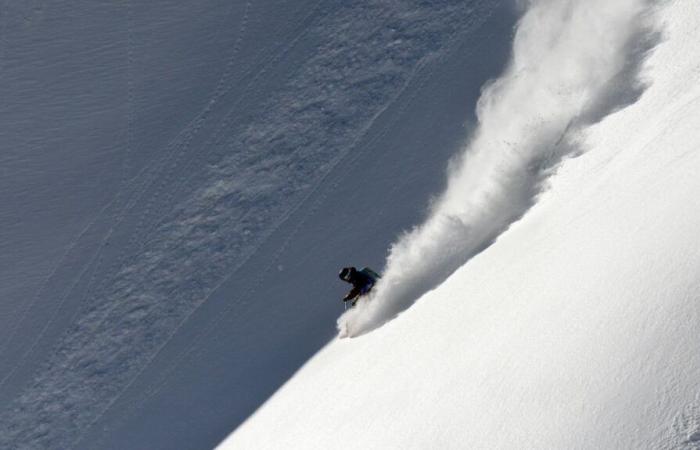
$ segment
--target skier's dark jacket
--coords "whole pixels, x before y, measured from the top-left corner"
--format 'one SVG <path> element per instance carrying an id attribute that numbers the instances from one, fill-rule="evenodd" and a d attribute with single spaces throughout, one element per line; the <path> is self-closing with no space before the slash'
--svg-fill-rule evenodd
<path id="1" fill-rule="evenodd" d="M 343 299 L 343 301 L 351 300 L 359 296 L 367 293 L 373 286 L 376 280 L 362 271 L 358 271 L 353 267 L 343 268 L 340 277 L 342 280 L 352 284 L 354 286 L 351 290 Z"/>

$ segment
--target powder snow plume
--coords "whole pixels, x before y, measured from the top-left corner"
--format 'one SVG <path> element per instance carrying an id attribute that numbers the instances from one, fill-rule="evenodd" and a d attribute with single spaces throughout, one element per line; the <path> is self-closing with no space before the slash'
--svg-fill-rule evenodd
<path id="1" fill-rule="evenodd" d="M 582 128 L 635 101 L 645 88 L 638 77 L 644 58 L 660 36 L 649 25 L 648 3 L 643 0 L 534 0 L 525 3 L 526 10 L 517 27 L 510 64 L 502 76 L 485 87 L 477 106 L 478 126 L 462 154 L 450 165 L 446 191 L 435 201 L 426 221 L 403 235 L 390 248 L 383 277 L 368 300 L 361 302 L 338 319 L 339 336 L 357 336 L 380 326 L 414 303 L 421 295 L 437 286 L 473 256 L 485 248 L 533 205 L 545 179 L 565 156 L 576 150 L 574 135 Z"/>

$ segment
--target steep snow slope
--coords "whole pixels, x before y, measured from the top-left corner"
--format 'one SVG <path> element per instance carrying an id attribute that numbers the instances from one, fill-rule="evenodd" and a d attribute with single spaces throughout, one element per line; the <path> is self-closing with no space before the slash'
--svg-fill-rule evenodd
<path id="1" fill-rule="evenodd" d="M 440 190 L 445 163 L 458 148 L 483 82 L 499 73 L 507 60 L 514 16 L 510 1 L 469 0 L 400 1 L 286 0 L 184 2 L 177 0 L 106 2 L 7 1 L 0 15 L 0 122 L 3 147 L 0 156 L 0 448 L 196 449 L 213 446 L 242 421 L 333 335 L 343 287 L 335 277 L 338 267 L 349 263 L 379 265 L 388 244 L 400 230 L 419 220 L 431 194 Z"/>
<path id="2" fill-rule="evenodd" d="M 700 286 L 700 255 L 697 250 L 697 231 L 700 226 L 700 131 L 700 5 L 690 0 L 667 2 L 654 18 L 664 37 L 641 72 L 649 87 L 634 104 L 587 128 L 580 128 L 567 137 L 584 155 L 564 161 L 535 206 L 491 245 L 395 319 L 361 337 L 333 341 L 300 370 L 276 395 L 221 445 L 221 449 L 258 448 L 484 448 L 575 448 L 598 449 L 639 448 L 660 449 L 700 447 L 700 356 L 697 351 L 698 297 Z"/>

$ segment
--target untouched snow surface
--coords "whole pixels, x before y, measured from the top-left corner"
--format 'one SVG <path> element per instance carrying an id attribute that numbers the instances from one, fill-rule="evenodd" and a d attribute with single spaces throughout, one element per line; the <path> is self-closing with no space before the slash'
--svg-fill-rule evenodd
<path id="1" fill-rule="evenodd" d="M 697 248 L 700 208 L 700 5 L 693 0 L 681 0 L 655 5 L 638 16 L 642 2 L 622 0 L 618 2 L 568 2 L 560 9 L 551 1 L 534 2 L 515 39 L 515 61 L 503 77 L 486 91 L 479 111 L 481 124 L 462 162 L 457 162 L 448 189 L 425 224 L 402 239 L 389 256 L 388 274 L 400 280 L 399 270 L 430 271 L 431 280 L 410 292 L 429 289 L 522 214 L 499 238 L 408 309 L 392 299 L 388 280 L 369 305 L 341 318 L 341 327 L 362 319 L 359 338 L 333 340 L 221 445 L 219 449 L 278 448 L 328 449 L 443 448 L 613 449 L 630 448 L 663 449 L 700 447 L 700 354 L 697 349 L 700 314 L 700 253 Z M 427 235 L 442 213 L 458 216 L 457 229 L 480 232 L 478 243 L 461 243 L 459 233 Z M 564 160 L 528 212 L 543 176 L 564 155 L 559 142 L 582 156 Z M 642 60 L 645 48 L 624 43 L 643 32 L 662 38 L 648 59 Z M 639 75 L 611 82 L 629 67 L 623 54 L 638 53 Z M 476 176 L 479 183 L 464 192 L 461 174 Z M 530 30 L 531 15 L 553 28 Z M 596 106 L 617 93 L 623 95 L 601 109 Z M 488 152 L 485 139 L 504 139 Z M 554 153 L 554 157 L 539 172 L 541 157 Z M 551 70 L 553 57 L 560 58 L 559 75 Z M 553 53 L 534 51 L 540 41 Z M 607 112 L 634 102 L 592 125 Z M 393 263 L 408 260 L 407 268 L 395 269 Z M 380 328 L 376 327 L 403 309 L 403 313 Z M 559 88 L 561 93 L 550 98 L 545 92 Z M 493 228 L 481 233 L 486 219 Z M 449 257 L 453 247 L 460 256 Z"/>

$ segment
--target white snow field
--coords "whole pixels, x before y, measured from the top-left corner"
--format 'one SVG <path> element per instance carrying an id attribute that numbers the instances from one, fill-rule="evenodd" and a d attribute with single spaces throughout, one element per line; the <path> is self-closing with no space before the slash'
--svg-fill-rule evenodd
<path id="1" fill-rule="evenodd" d="M 530 2 L 514 39 L 513 61 L 502 77 L 485 90 L 479 108 L 479 124 L 462 158 L 453 165 L 446 194 L 436 200 L 427 220 L 392 246 L 384 280 L 369 303 L 339 318 L 340 333 L 349 337 L 334 340 L 308 362 L 275 395 L 220 445 L 219 449 L 659 449 L 700 448 L 700 353 L 698 347 L 700 316 L 700 176 L 700 3 L 690 0 L 649 3 L 634 0 L 570 2 L 541 0 Z M 430 289 L 413 304 L 412 294 Z"/>

